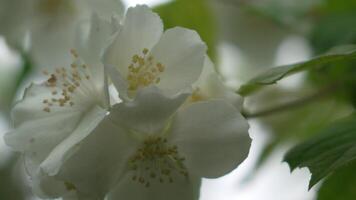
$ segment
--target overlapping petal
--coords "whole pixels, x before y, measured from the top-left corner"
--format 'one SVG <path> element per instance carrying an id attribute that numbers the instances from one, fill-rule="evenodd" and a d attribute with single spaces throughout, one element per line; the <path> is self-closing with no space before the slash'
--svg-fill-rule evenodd
<path id="1" fill-rule="evenodd" d="M 165 70 L 160 77 L 160 81 L 157 85 L 158 87 L 169 94 L 174 94 L 181 91 L 185 88 L 189 88 L 200 76 L 204 63 L 204 56 L 206 52 L 206 46 L 199 36 L 197 32 L 188 29 L 177 27 L 176 28 L 168 29 L 162 36 L 159 42 L 154 47 L 151 53 L 156 60 L 160 62 L 165 66 Z"/>
<path id="2" fill-rule="evenodd" d="M 128 71 L 128 67 L 132 61 L 132 57 L 136 54 L 141 54 L 144 48 L 150 49 L 157 43 L 161 36 L 163 31 L 163 26 L 162 22 L 160 18 L 157 14 L 152 12 L 146 5 L 140 5 L 133 8 L 129 8 L 127 11 L 126 16 L 123 22 L 122 27 L 117 36 L 113 42 L 108 48 L 106 52 L 104 57 L 104 61 L 106 65 L 114 66 L 119 69 L 120 74 L 126 78 Z"/>
<path id="3" fill-rule="evenodd" d="M 113 107 L 111 111 L 112 116 L 114 121 L 122 126 L 127 127 L 129 131 L 145 134 L 140 137 L 144 137 L 148 135 L 160 133 L 165 126 L 178 109 L 184 102 L 188 96 L 188 94 L 181 94 L 174 97 L 167 97 L 155 87 L 151 87 L 140 90 L 135 99 L 131 102 L 128 102 L 124 104 L 119 104 Z"/>
<path id="4" fill-rule="evenodd" d="M 112 116 L 108 115 L 89 136 L 82 140 L 80 146 L 65 163 L 57 175 L 56 174 L 57 179 L 69 182 L 73 185 L 77 193 L 82 196 L 90 196 L 94 198 L 103 198 L 110 189 L 116 183 L 126 167 L 128 158 L 134 152 L 138 145 L 136 141 L 132 139 L 128 131 L 119 125 L 121 124 L 115 124 Z"/>
<path id="5" fill-rule="evenodd" d="M 212 62 L 208 56 L 205 57 L 203 70 L 197 82 L 195 82 L 193 86 L 194 90 L 193 95 L 192 93 L 191 99 L 193 102 L 196 101 L 216 99 L 221 99 L 225 100 L 235 106 L 239 111 L 242 108 L 243 98 L 229 88 L 225 86 L 221 78 L 217 73 Z"/>
<path id="6" fill-rule="evenodd" d="M 249 127 L 246 120 L 241 115 L 236 108 L 222 100 L 210 101 L 195 103 L 178 112 L 172 124 L 171 131 L 171 142 L 177 145 L 180 152 L 185 159 L 186 166 L 192 174 L 198 175 L 202 177 L 215 178 L 226 174 L 234 169 L 247 157 L 251 142 L 248 132 Z"/>

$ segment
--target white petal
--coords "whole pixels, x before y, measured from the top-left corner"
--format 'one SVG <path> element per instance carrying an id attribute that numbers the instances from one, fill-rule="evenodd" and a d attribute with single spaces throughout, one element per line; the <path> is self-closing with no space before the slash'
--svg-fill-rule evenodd
<path id="1" fill-rule="evenodd" d="M 74 152 L 76 148 L 80 148 L 80 142 L 91 133 L 105 116 L 107 111 L 99 107 L 95 106 L 95 107 L 86 113 L 85 113 L 83 118 L 77 126 L 75 130 L 64 140 L 58 145 L 55 148 L 49 155 L 46 160 L 42 162 L 41 167 L 45 173 L 52 176 L 57 174 L 64 161 Z"/>
<path id="2" fill-rule="evenodd" d="M 112 108 L 111 114 L 116 122 L 128 127 L 133 131 L 135 131 L 141 134 L 157 134 L 166 126 L 167 122 L 185 100 L 188 95 L 184 94 L 174 97 L 167 97 L 162 94 L 157 88 L 153 87 L 150 87 L 139 90 L 139 91 L 136 97 L 132 102 L 123 103 L 117 105 Z"/>
<path id="3" fill-rule="evenodd" d="M 52 96 L 51 93 L 51 88 L 47 87 L 43 84 L 32 84 L 25 90 L 24 94 L 23 99 L 17 102 L 13 108 L 11 113 L 15 128 L 22 123 L 28 120 L 32 120 L 36 119 L 45 118 L 53 116 L 60 114 L 67 114 L 79 111 L 67 106 L 63 107 L 55 106 L 51 108 L 51 112 L 46 112 L 43 110 L 45 106 L 42 102 L 46 99 L 50 100 Z"/>
<path id="4" fill-rule="evenodd" d="M 109 65 L 105 65 L 106 72 L 108 73 L 111 78 L 111 80 L 113 84 L 117 90 L 121 99 L 125 101 L 130 101 L 130 98 L 128 97 L 127 88 L 128 90 L 128 85 L 126 81 L 119 71 L 114 68 L 113 66 Z"/>
<path id="5" fill-rule="evenodd" d="M 202 73 L 198 81 L 196 82 L 194 87 L 198 89 L 198 96 L 201 96 L 201 98 L 206 100 L 213 99 L 220 99 L 225 100 L 233 105 L 239 110 L 241 110 L 243 101 L 243 98 L 236 93 L 227 87 L 225 86 L 220 77 L 215 70 L 212 62 L 208 56 L 206 56 L 205 61 L 204 68 Z"/>
<path id="6" fill-rule="evenodd" d="M 189 181 L 184 178 L 176 177 L 175 178 L 173 183 L 161 183 L 157 180 L 151 181 L 149 187 L 144 187 L 146 186 L 132 180 L 132 174 L 127 174 L 119 183 L 108 196 L 108 200 L 126 199 L 131 200 L 191 200 L 195 200 L 199 199 L 200 179 L 192 177 Z"/>
<path id="7" fill-rule="evenodd" d="M 37 176 L 32 177 L 32 188 L 35 195 L 43 199 L 49 199 L 60 198 L 63 200 L 97 200 L 94 198 L 92 198 L 88 196 L 82 196 L 78 194 L 77 193 L 74 189 L 72 185 L 71 185 L 67 182 L 56 180 L 55 177 L 49 176 L 48 176 L 40 170 L 39 170 L 36 175 Z"/>
<path id="8" fill-rule="evenodd" d="M 79 41 L 78 48 L 79 55 L 80 55 L 88 66 L 94 82 L 98 85 L 100 85 L 96 87 L 101 88 L 104 83 L 103 79 L 104 75 L 104 70 L 103 66 L 101 62 L 101 58 L 103 51 L 104 47 L 108 46 L 110 36 L 114 33 L 114 29 L 110 21 L 104 19 L 100 17 L 96 14 L 93 14 L 91 18 L 90 29 L 88 37 L 83 39 L 83 35 L 85 35 L 85 31 L 79 29 L 77 39 Z"/>
<path id="9" fill-rule="evenodd" d="M 38 170 L 35 175 L 31 177 L 32 183 L 32 188 L 35 195 L 40 197 L 43 198 L 58 198 L 70 194 L 71 192 L 67 190 L 65 185 L 64 182 L 60 181 L 57 180 L 53 177 L 48 176 L 45 174 L 40 170 Z"/>
<path id="10" fill-rule="evenodd" d="M 199 36 L 195 31 L 183 28 L 177 27 L 168 30 L 163 34 L 159 42 L 154 47 L 151 52 L 155 60 L 161 63 L 165 66 L 165 71 L 160 75 L 161 80 L 158 87 L 171 94 L 181 91 L 192 85 L 198 78 L 202 70 L 204 62 L 204 58 L 206 51 L 206 46 Z"/>
<path id="11" fill-rule="evenodd" d="M 214 64 L 208 56 L 209 55 L 205 55 L 204 64 L 203 69 L 199 77 L 199 79 L 192 85 L 197 86 L 202 85 L 205 81 L 211 74 L 215 74 L 216 72 Z"/>
<path id="12" fill-rule="evenodd" d="M 234 169 L 247 157 L 249 151 L 251 140 L 249 137 L 248 130 L 249 127 L 246 120 L 242 116 L 235 107 L 221 100 L 209 101 L 192 104 L 184 109 L 178 112 L 175 119 L 172 124 L 172 129 L 171 142 L 176 144 L 181 155 L 186 158 L 185 163 L 191 174 L 211 178 L 222 176 Z"/>
<path id="13" fill-rule="evenodd" d="M 85 0 L 82 2 L 88 3 L 89 7 L 90 5 L 90 10 L 100 14 L 102 16 L 108 19 L 114 14 L 119 16 L 123 14 L 124 12 L 124 6 L 120 0 L 103 0 L 99 1 L 95 0 Z"/>
<path id="14" fill-rule="evenodd" d="M 121 29 L 113 43 L 108 47 L 104 56 L 104 63 L 107 64 L 112 65 L 117 67 L 122 75 L 126 77 L 128 69 L 128 67 L 132 61 L 132 57 L 136 54 L 141 54 L 144 48 L 150 49 L 156 44 L 160 37 L 163 31 L 163 25 L 161 20 L 159 16 L 151 11 L 147 6 L 140 5 L 128 9 L 126 16 Z"/>
<path id="15" fill-rule="evenodd" d="M 26 157 L 30 158 L 32 163 L 30 164 L 37 166 L 45 159 L 55 146 L 56 146 L 67 137 L 71 134 L 72 131 L 76 126 L 81 116 L 80 113 L 73 114 L 72 112 L 67 114 L 60 114 L 45 118 L 31 120 L 27 122 L 22 123 L 19 127 L 5 135 L 4 139 L 7 144 L 13 148 L 18 151 L 26 152 Z"/>
<path id="16" fill-rule="evenodd" d="M 138 144 L 127 135 L 127 131 L 114 123 L 111 115 L 106 116 L 92 133 L 81 141 L 80 146 L 63 164 L 59 172 L 56 176 L 58 179 L 66 181 L 74 185 L 78 194 L 98 199 L 103 198 L 108 191 L 121 175 L 127 163 L 127 159 L 133 154 Z"/>

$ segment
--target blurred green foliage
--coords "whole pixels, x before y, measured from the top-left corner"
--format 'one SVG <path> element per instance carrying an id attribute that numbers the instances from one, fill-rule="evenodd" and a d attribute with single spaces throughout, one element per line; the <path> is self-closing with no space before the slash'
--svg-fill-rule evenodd
<path id="1" fill-rule="evenodd" d="M 352 0 L 341 1 L 335 0 L 324 0 L 324 2 L 318 9 L 318 16 L 315 20 L 315 23 L 309 36 L 310 44 L 316 54 L 330 49 L 337 45 L 356 44 L 356 1 Z M 313 70 L 310 74 L 310 78 L 315 85 L 320 86 L 328 82 L 339 82 L 343 87 L 339 92 L 335 94 L 336 98 L 348 101 L 355 105 L 356 103 L 356 70 L 355 66 L 356 62 L 355 60 L 349 60 L 330 65 L 320 70 Z"/>
<path id="2" fill-rule="evenodd" d="M 5 81 L 1 83 L 4 85 L 1 85 L 0 92 L 1 97 L 0 100 L 0 109 L 3 113 L 4 114 L 9 115 L 9 114 L 11 107 L 15 100 L 16 94 L 21 86 L 23 82 L 29 75 L 32 71 L 33 67 L 31 59 L 27 53 L 21 53 L 21 60 L 22 62 L 19 68 L 19 70 L 15 72 L 15 73 L 8 77 L 3 77 Z"/>
<path id="3" fill-rule="evenodd" d="M 176 26 L 180 26 L 192 29 L 197 31 L 201 37 L 203 41 L 205 41 L 209 48 L 208 52 L 209 56 L 213 59 L 215 58 L 216 51 L 215 47 L 217 42 L 216 34 L 217 30 L 215 18 L 213 14 L 210 6 L 209 1 L 203 0 L 175 0 L 175 1 L 165 4 L 159 6 L 153 9 L 160 15 L 163 20 L 166 29 L 171 28 Z"/>
<path id="4" fill-rule="evenodd" d="M 263 150 L 257 163 L 256 169 L 257 170 L 278 146 L 297 142 L 301 140 L 306 140 L 314 135 L 318 134 L 318 132 L 334 121 L 351 113 L 351 106 L 335 99 L 330 97 L 330 89 L 333 90 L 333 87 L 327 88 L 320 93 L 315 93 L 315 87 L 308 85 L 306 85 L 298 89 L 291 91 L 287 89 L 279 88 L 276 84 L 247 98 L 248 101 L 254 101 L 250 106 L 255 108 L 255 110 L 264 110 L 267 108 L 273 108 L 286 103 L 300 101 L 301 98 L 306 97 L 312 97 L 309 102 L 304 102 L 300 105 L 268 115 L 262 116 L 258 118 L 261 123 L 270 130 L 271 136 Z"/>
<path id="5" fill-rule="evenodd" d="M 348 13 L 341 13 L 326 15 L 320 18 L 313 28 L 309 39 L 315 53 L 319 54 L 326 51 L 335 46 L 339 45 L 352 44 L 356 44 L 356 26 L 353 25 L 356 24 L 356 9 L 352 12 Z"/>
<path id="6" fill-rule="evenodd" d="M 338 85 L 326 98 L 307 103 L 300 107 L 260 118 L 261 122 L 272 130 L 272 138 L 262 153 L 257 167 L 261 165 L 264 161 L 276 147 L 287 142 L 304 140 L 309 146 L 299 152 L 300 157 L 293 157 L 293 159 L 306 159 L 304 163 L 300 160 L 299 166 L 312 166 L 313 177 L 311 185 L 324 176 L 319 173 L 326 169 L 328 161 L 336 156 L 327 154 L 333 145 L 335 149 L 341 147 L 334 144 L 328 149 L 318 149 L 313 152 L 313 147 L 317 145 L 315 135 L 320 134 L 320 138 L 325 137 L 329 134 L 337 134 L 341 130 L 348 127 L 339 126 L 340 130 L 336 130 L 330 125 L 342 116 L 355 110 L 349 104 L 356 105 L 356 59 L 341 59 L 334 62 L 322 63 L 322 67 L 298 68 L 302 70 L 308 70 L 308 79 L 303 85 L 308 85 L 316 92 L 331 84 Z M 290 1 L 268 0 L 259 5 L 252 3 L 248 5 L 254 7 L 267 18 L 286 29 L 291 30 L 308 40 L 314 55 L 319 55 L 340 45 L 356 44 L 356 0 L 331 0 L 311 1 L 307 2 L 303 1 Z M 262 88 L 267 88 L 247 98 L 255 99 L 259 97 L 261 103 L 273 101 L 276 106 L 283 99 L 295 99 L 302 98 L 307 94 L 302 87 L 288 93 L 274 87 L 263 87 L 267 84 L 273 83 L 289 75 L 301 71 L 284 66 L 283 68 L 272 69 L 267 73 L 252 80 L 239 90 L 244 94 L 248 94 Z M 356 198 L 355 189 L 355 167 L 355 163 L 337 170 L 320 188 L 319 200 L 338 199 L 347 200 Z M 345 140 L 348 145 L 356 146 L 356 141 Z M 332 140 L 336 143 L 344 138 L 335 136 Z M 293 168 L 298 164 L 294 163 Z"/>
<path id="7" fill-rule="evenodd" d="M 0 169 L 0 199 L 3 200 L 22 200 L 26 199 L 26 198 L 21 188 L 21 184 L 18 180 L 19 176 L 15 178 L 15 176 L 16 176 L 14 172 L 15 168 L 14 167 L 17 161 L 16 157 L 12 157 L 8 163 Z"/>

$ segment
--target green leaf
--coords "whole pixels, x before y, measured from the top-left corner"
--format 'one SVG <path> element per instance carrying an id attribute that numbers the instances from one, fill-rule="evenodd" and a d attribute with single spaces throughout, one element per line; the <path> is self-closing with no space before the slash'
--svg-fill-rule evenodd
<path id="1" fill-rule="evenodd" d="M 355 171 L 356 167 L 356 161 L 353 161 L 353 162 L 337 171 L 332 175 L 326 179 L 326 180 L 322 185 L 318 192 L 318 200 L 336 200 L 334 199 L 343 200 L 352 200 L 356 199 L 356 175 Z"/>
<path id="2" fill-rule="evenodd" d="M 319 68 L 324 66 L 324 65 L 341 61 L 356 59 L 356 46 L 351 45 L 349 46 L 344 46 L 338 47 L 329 52 L 324 55 L 319 56 L 307 61 L 293 64 L 276 67 L 271 68 L 256 77 L 252 79 L 247 83 L 241 86 L 238 92 L 240 94 L 246 96 L 254 92 L 264 86 L 276 83 L 283 78 L 301 71 Z"/>
<path id="3" fill-rule="evenodd" d="M 201 37 L 203 41 L 207 44 L 209 48 L 208 53 L 210 57 L 214 59 L 215 53 L 215 49 L 217 40 L 216 35 L 216 30 L 215 19 L 213 15 L 210 7 L 208 1 L 204 0 L 177 0 L 154 8 L 155 12 L 157 12 L 163 20 L 166 29 L 174 27 L 179 26 L 192 29 L 197 31 Z"/>
<path id="4" fill-rule="evenodd" d="M 285 157 L 285 161 L 289 164 L 292 170 L 298 167 L 308 167 L 312 175 L 309 185 L 309 189 L 319 181 L 341 167 L 356 159 L 356 113 L 350 116 L 334 123 L 321 131 L 319 136 L 309 140 L 295 147 L 288 152 Z"/>

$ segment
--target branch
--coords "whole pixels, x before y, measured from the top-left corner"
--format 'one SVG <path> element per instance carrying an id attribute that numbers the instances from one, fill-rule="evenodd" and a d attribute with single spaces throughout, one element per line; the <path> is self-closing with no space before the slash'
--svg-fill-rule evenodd
<path id="1" fill-rule="evenodd" d="M 252 113 L 245 110 L 242 111 L 242 115 L 246 118 L 253 118 L 266 116 L 274 114 L 292 109 L 300 107 L 313 102 L 320 99 L 328 96 L 334 93 L 340 85 L 338 84 L 332 84 L 310 95 L 303 98 L 286 103 L 273 107 Z"/>

